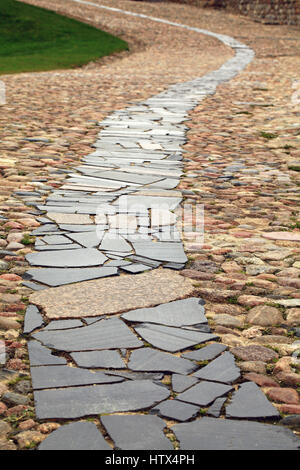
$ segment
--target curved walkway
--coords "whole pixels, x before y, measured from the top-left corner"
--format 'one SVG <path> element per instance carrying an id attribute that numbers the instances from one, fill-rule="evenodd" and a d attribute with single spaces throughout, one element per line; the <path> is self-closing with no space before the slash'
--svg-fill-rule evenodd
<path id="1" fill-rule="evenodd" d="M 241 374 L 233 356 L 210 330 L 205 315 L 204 302 L 193 296 L 193 285 L 176 274 L 187 262 L 175 217 L 182 200 L 181 192 L 176 191 L 183 168 L 182 153 L 188 114 L 201 100 L 214 93 L 218 85 L 235 77 L 253 59 L 253 50 L 229 37 L 156 18 L 149 19 L 213 36 L 234 49 L 236 55 L 219 69 L 200 78 L 177 85 L 143 102 L 114 113 L 103 121 L 94 152 L 86 157 L 61 188 L 52 192 L 44 205 L 37 205 L 38 210 L 46 211 L 42 226 L 32 233 L 36 236 L 35 253 L 27 255 L 27 259 L 35 268 L 29 269 L 27 286 L 37 291 L 31 298 L 31 302 L 41 308 L 42 315 L 34 305 L 27 308 L 24 333 L 32 333 L 29 350 L 37 419 L 79 419 L 86 416 L 105 415 L 95 424 L 82 421 L 62 426 L 42 443 L 40 449 L 109 449 L 114 448 L 129 449 L 296 449 L 299 442 L 290 431 L 273 425 L 230 419 L 277 420 L 280 414 L 253 382 L 238 384 Z M 97 5 L 79 0 L 81 4 Z M 112 278 L 121 272 L 127 274 Z M 88 371 L 97 368 L 96 374 Z"/>

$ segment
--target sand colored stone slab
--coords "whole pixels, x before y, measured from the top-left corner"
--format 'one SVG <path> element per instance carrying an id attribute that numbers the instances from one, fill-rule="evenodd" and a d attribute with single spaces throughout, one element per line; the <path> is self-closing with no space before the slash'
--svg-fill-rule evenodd
<path id="1" fill-rule="evenodd" d="M 172 270 L 164 269 L 157 270 L 131 276 L 124 275 L 117 278 L 107 278 L 83 282 L 77 285 L 65 286 L 34 292 L 30 297 L 30 302 L 42 307 L 49 318 L 55 319 L 64 318 L 89 317 L 124 312 L 128 310 L 155 306 L 159 304 L 169 302 L 186 297 L 192 294 L 193 288 L 190 280 L 181 276 Z"/>
<path id="2" fill-rule="evenodd" d="M 75 224 L 90 225 L 92 221 L 92 219 L 88 216 L 90 215 L 75 214 L 71 214 L 55 213 L 47 212 L 47 217 L 52 220 L 58 224 Z"/>

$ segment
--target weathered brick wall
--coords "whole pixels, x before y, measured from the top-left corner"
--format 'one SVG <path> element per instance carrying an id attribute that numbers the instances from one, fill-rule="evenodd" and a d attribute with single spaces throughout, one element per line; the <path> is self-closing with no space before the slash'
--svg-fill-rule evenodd
<path id="1" fill-rule="evenodd" d="M 229 11 L 240 14 L 246 15 L 256 20 L 271 24 L 287 24 L 300 26 L 300 0 L 171 0 L 180 3 L 185 3 L 201 7 L 206 7 L 225 8 Z"/>

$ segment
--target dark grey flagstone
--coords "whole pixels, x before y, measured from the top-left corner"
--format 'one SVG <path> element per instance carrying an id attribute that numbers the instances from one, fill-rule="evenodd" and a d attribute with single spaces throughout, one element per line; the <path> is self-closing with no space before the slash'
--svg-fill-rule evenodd
<path id="1" fill-rule="evenodd" d="M 42 345 L 37 341 L 28 341 L 28 350 L 30 362 L 31 367 L 32 366 L 55 365 L 64 365 L 68 363 L 65 358 L 53 355 L 51 350 L 47 348 Z"/>
<path id="2" fill-rule="evenodd" d="M 225 383 L 229 384 L 234 382 L 240 377 L 241 373 L 239 368 L 235 364 L 235 360 L 233 355 L 229 352 L 224 352 L 221 356 L 214 360 L 206 366 L 202 368 L 194 374 L 194 376 L 201 379 L 208 380 Z"/>
<path id="3" fill-rule="evenodd" d="M 34 395 L 37 419 L 68 419 L 79 418 L 90 415 L 108 414 L 111 413 L 137 411 L 147 409 L 168 398 L 170 394 L 167 388 L 156 384 L 149 380 L 141 380 L 139 381 L 130 381 L 109 385 L 98 385 L 79 387 L 72 387 L 61 389 L 57 389 L 36 391 Z"/>
<path id="4" fill-rule="evenodd" d="M 146 341 L 155 347 L 171 352 L 176 352 L 207 341 L 218 338 L 215 335 L 196 331 L 153 324 L 144 323 L 141 326 L 135 327 L 135 331 Z"/>
<path id="5" fill-rule="evenodd" d="M 80 249 L 83 248 L 78 244 L 72 243 L 70 244 L 62 245 L 51 245 L 35 246 L 35 250 L 41 252 L 45 252 L 49 251 L 53 252 L 58 251 L 72 250 L 76 249 Z"/>
<path id="6" fill-rule="evenodd" d="M 34 335 L 35 338 L 54 349 L 71 352 L 107 349 L 132 348 L 137 348 L 144 345 L 119 318 L 111 318 L 106 320 L 101 320 L 97 323 L 79 328 L 61 331 L 42 331 Z"/>
<path id="7" fill-rule="evenodd" d="M 62 231 L 79 232 L 95 232 L 97 227 L 98 226 L 94 224 L 92 225 L 77 225 L 63 224 L 59 224 L 59 226 Z"/>
<path id="8" fill-rule="evenodd" d="M 225 403 L 227 399 L 225 398 L 217 398 L 213 404 L 211 405 L 207 411 L 207 415 L 210 416 L 217 418 L 220 416 L 223 406 Z"/>
<path id="9" fill-rule="evenodd" d="M 105 451 L 111 450 L 111 448 L 100 433 L 95 424 L 90 422 L 75 422 L 62 426 L 49 435 L 39 446 L 38 450 L 43 451 L 55 450 L 74 451 L 79 451 L 107 450 Z"/>
<path id="10" fill-rule="evenodd" d="M 187 359 L 198 361 L 205 361 L 214 359 L 228 348 L 224 345 L 219 343 L 213 343 L 198 350 L 192 351 L 184 354 L 181 356 Z"/>
<path id="11" fill-rule="evenodd" d="M 110 276 L 117 275 L 118 271 L 116 267 L 105 266 L 100 268 L 55 268 L 33 269 L 29 269 L 26 274 L 30 275 L 33 280 L 37 281 L 52 287 L 78 282 L 90 280 Z"/>
<path id="12" fill-rule="evenodd" d="M 180 450 L 296 450 L 300 448 L 299 439 L 289 430 L 280 426 L 244 421 L 226 420 L 214 418 L 204 418 L 190 423 L 177 424 L 171 428 L 180 443 Z"/>
<path id="13" fill-rule="evenodd" d="M 182 421 L 186 421 L 192 418 L 196 417 L 196 416 L 200 409 L 200 407 L 187 403 L 181 402 L 175 399 L 176 400 L 167 400 L 161 403 L 151 410 L 151 412 L 156 413 L 156 412 L 161 416 L 165 417 L 172 420 Z"/>
<path id="14" fill-rule="evenodd" d="M 122 315 L 125 320 L 133 322 L 142 322 L 155 323 L 163 325 L 178 327 L 193 325 L 202 323 L 206 324 L 207 320 L 205 316 L 205 310 L 203 306 L 199 304 L 199 298 L 188 298 L 190 299 L 179 300 L 160 305 L 153 308 L 145 308 L 132 310 Z"/>
<path id="15" fill-rule="evenodd" d="M 269 401 L 257 385 L 253 382 L 247 382 L 239 386 L 238 391 L 234 392 L 230 404 L 226 408 L 226 417 L 231 418 L 245 418 L 249 419 L 272 418 L 279 418 L 280 416 L 278 411 Z"/>
<path id="16" fill-rule="evenodd" d="M 107 350 L 103 350 L 101 351 L 96 351 L 84 352 L 72 353 L 71 356 L 75 362 L 79 367 L 88 368 L 100 368 L 123 369 L 125 368 L 125 364 L 120 355 L 117 351 Z"/>
<path id="17" fill-rule="evenodd" d="M 128 368 L 134 371 L 165 372 L 172 372 L 182 374 L 188 374 L 194 371 L 198 367 L 190 361 L 150 348 L 144 348 L 132 352 L 128 365 Z"/>
<path id="18" fill-rule="evenodd" d="M 63 235 L 47 235 L 43 237 L 43 242 L 44 242 L 50 245 L 69 244 L 70 244 L 74 243 Z"/>
<path id="19" fill-rule="evenodd" d="M 132 274 L 135 274 L 143 272 L 152 269 L 152 267 L 141 264 L 131 264 L 129 265 L 121 266 L 121 269 Z"/>
<path id="20" fill-rule="evenodd" d="M 187 258 L 185 252 L 184 252 L 182 243 L 172 242 L 163 242 L 141 241 L 134 241 L 133 245 L 136 255 L 145 257 L 153 260 L 162 261 L 166 261 L 178 263 L 183 263 L 187 262 Z"/>
<path id="21" fill-rule="evenodd" d="M 174 392 L 179 393 L 183 392 L 184 391 L 189 388 L 196 383 L 198 383 L 198 380 L 194 377 L 187 376 L 179 374 L 173 374 L 172 377 L 172 388 Z"/>
<path id="22" fill-rule="evenodd" d="M 50 322 L 44 329 L 44 331 L 47 330 L 62 330 L 66 329 L 82 327 L 83 325 L 82 321 L 77 319 L 73 320 L 55 320 Z"/>
<path id="23" fill-rule="evenodd" d="M 101 179 L 114 180 L 119 181 L 123 183 L 131 183 L 144 185 L 152 183 L 159 181 L 164 178 L 161 176 L 146 175 L 136 174 L 131 174 L 120 171 L 92 171 L 88 171 L 85 173 L 89 176 L 103 178 Z"/>
<path id="24" fill-rule="evenodd" d="M 177 396 L 178 400 L 206 407 L 207 406 L 214 402 L 216 398 L 223 396 L 231 391 L 232 387 L 227 385 L 211 382 L 207 382 L 203 381 L 198 384 L 194 385 L 193 387 Z"/>
<path id="25" fill-rule="evenodd" d="M 92 248 L 97 247 L 99 246 L 104 235 L 104 231 L 100 231 L 96 232 L 96 230 L 94 231 L 87 231 L 80 233 L 81 232 L 78 233 L 68 234 L 68 237 L 72 239 L 74 241 L 87 248 Z M 96 228 L 96 224 L 94 227 Z"/>
<path id="26" fill-rule="evenodd" d="M 97 250 L 93 248 L 81 248 L 83 249 L 71 250 L 62 250 L 57 253 L 53 252 L 33 253 L 26 255 L 26 258 L 29 263 L 34 266 L 57 267 L 87 267 L 91 266 L 102 265 L 107 258 L 101 253 Z"/>
<path id="27" fill-rule="evenodd" d="M 108 233 L 103 237 L 100 247 L 100 250 L 105 250 L 111 252 L 118 252 L 129 253 L 133 250 L 132 249 L 131 245 L 122 237 L 116 234 L 112 234 Z"/>
<path id="28" fill-rule="evenodd" d="M 104 384 L 118 382 L 122 382 L 124 379 L 120 377 L 109 376 L 102 372 L 91 372 L 85 369 L 78 368 L 61 365 L 62 366 L 52 366 L 32 367 L 31 370 L 32 385 L 34 390 L 43 389 L 49 389 L 63 387 L 81 386 L 85 385 Z"/>
<path id="29" fill-rule="evenodd" d="M 29 305 L 26 310 L 24 322 L 24 327 L 23 332 L 26 334 L 30 333 L 37 328 L 39 328 L 43 326 L 44 322 L 43 318 L 40 313 L 37 307 L 33 305 Z"/>
<path id="30" fill-rule="evenodd" d="M 101 416 L 101 422 L 106 429 L 109 435 L 114 442 L 116 448 L 124 450 L 173 450 L 173 446 L 170 440 L 164 434 L 163 430 L 166 426 L 164 421 L 157 416 L 145 415 L 132 415 L 124 416 L 110 415 L 110 416 Z"/>

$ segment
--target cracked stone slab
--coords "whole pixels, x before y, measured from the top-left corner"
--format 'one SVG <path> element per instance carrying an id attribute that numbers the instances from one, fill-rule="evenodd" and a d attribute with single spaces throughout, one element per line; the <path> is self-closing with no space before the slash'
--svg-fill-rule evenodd
<path id="1" fill-rule="evenodd" d="M 69 352 L 99 350 L 104 349 L 137 348 L 144 345 L 119 318 L 112 318 L 105 320 L 101 320 L 96 323 L 81 328 L 59 331 L 50 331 L 44 330 L 32 336 L 37 339 L 47 346 L 57 350 Z"/>
<path id="2" fill-rule="evenodd" d="M 57 450 L 72 451 L 87 450 L 91 451 L 96 450 L 111 450 L 111 448 L 105 440 L 95 424 L 90 422 L 75 422 L 62 426 L 49 435 L 39 446 L 38 450 L 42 451 Z"/>
<path id="3" fill-rule="evenodd" d="M 33 269 L 29 269 L 26 273 L 32 279 L 52 287 L 56 287 L 69 284 L 100 278 L 113 276 L 118 274 L 117 268 L 112 266 L 105 266 L 98 268 L 53 268 Z"/>
<path id="4" fill-rule="evenodd" d="M 107 257 L 94 248 L 81 248 L 74 250 L 61 250 L 58 252 L 47 252 L 33 253 L 26 255 L 26 258 L 29 263 L 34 266 L 41 266 L 58 268 L 79 267 L 85 267 L 101 265 L 107 260 Z"/>
<path id="5" fill-rule="evenodd" d="M 199 332 L 192 330 L 186 330 L 181 328 L 177 328 L 153 324 L 148 324 L 146 323 L 134 328 L 137 333 L 146 341 L 155 347 L 170 352 L 177 352 L 207 341 L 218 338 L 212 334 Z"/>
<path id="6" fill-rule="evenodd" d="M 24 327 L 23 332 L 26 334 L 30 333 L 34 330 L 43 326 L 44 324 L 44 320 L 42 316 L 36 306 L 32 305 L 29 305 L 26 310 L 24 322 Z"/>
<path id="7" fill-rule="evenodd" d="M 53 355 L 51 350 L 47 348 L 42 345 L 37 341 L 32 340 L 28 342 L 27 346 L 29 355 L 30 363 L 31 366 L 56 365 L 64 365 L 68 363 L 65 358 L 60 357 Z"/>
<path id="8" fill-rule="evenodd" d="M 202 418 L 202 419 L 189 423 L 178 424 L 172 427 L 173 432 L 180 443 L 180 450 L 295 450 L 299 449 L 299 439 L 289 430 L 283 427 L 273 425 L 257 423 L 249 421 L 240 421 L 212 418 Z"/>
<path id="9" fill-rule="evenodd" d="M 280 414 L 276 408 L 272 405 L 257 385 L 253 382 L 246 382 L 240 386 L 240 388 L 232 395 L 231 402 L 226 408 L 226 417 L 231 418 L 246 418 L 250 419 L 271 418 L 279 418 Z"/>
<path id="10" fill-rule="evenodd" d="M 163 430 L 166 426 L 164 421 L 157 416 L 145 415 L 132 415 L 124 416 L 111 415 L 101 417 L 101 422 L 106 429 L 109 435 L 114 442 L 117 449 L 128 450 L 173 450 L 173 446 L 170 440 L 164 434 Z"/>
<path id="11" fill-rule="evenodd" d="M 88 281 L 78 284 L 70 286 L 62 286 L 51 289 L 35 292 L 30 297 L 30 302 L 43 308 L 47 317 L 53 319 L 100 316 L 100 315 L 117 313 L 139 308 L 151 307 L 163 303 L 186 297 L 192 293 L 194 288 L 190 280 L 181 276 L 174 271 L 165 269 L 163 270 L 157 270 L 131 276 L 124 275 L 117 278 L 108 278 Z M 115 294 L 112 296 L 107 294 L 111 292 Z"/>
<path id="12" fill-rule="evenodd" d="M 122 382 L 124 379 L 120 377 L 109 376 L 102 372 L 93 372 L 83 369 L 60 365 L 62 366 L 52 366 L 32 367 L 31 370 L 32 385 L 34 390 L 43 389 L 48 389 L 66 387 L 100 384 L 104 384 L 118 382 Z"/>
<path id="13" fill-rule="evenodd" d="M 198 361 L 205 361 L 214 359 L 227 349 L 227 346 L 224 345 L 219 343 L 213 343 L 198 350 L 183 354 L 182 357 L 186 358 L 187 359 Z"/>
<path id="14" fill-rule="evenodd" d="M 200 379 L 230 384 L 234 382 L 239 378 L 241 374 L 240 369 L 236 366 L 235 362 L 234 357 L 230 352 L 224 352 L 221 356 L 214 360 L 206 366 L 202 368 L 193 375 Z"/>
<path id="15" fill-rule="evenodd" d="M 178 400 L 206 407 L 215 401 L 215 399 L 223 396 L 232 391 L 232 387 L 224 384 L 203 381 L 198 384 L 194 385 L 193 387 L 177 396 Z"/>
<path id="16" fill-rule="evenodd" d="M 134 371 L 155 372 L 172 372 L 180 374 L 188 374 L 194 371 L 198 367 L 190 361 L 172 355 L 167 353 L 161 352 L 151 348 L 144 348 L 132 352 L 128 365 L 128 368 Z"/>
<path id="17" fill-rule="evenodd" d="M 210 416 L 217 418 L 220 416 L 222 409 L 227 399 L 225 398 L 217 398 L 213 404 L 211 405 L 207 411 L 207 415 Z"/>
<path id="18" fill-rule="evenodd" d="M 207 323 L 207 320 L 205 316 L 205 309 L 199 302 L 199 298 L 188 298 L 163 304 L 153 308 L 133 310 L 121 316 L 126 320 L 132 322 L 142 322 L 155 323 L 168 326 L 180 327 L 203 323 Z"/>
<path id="19" fill-rule="evenodd" d="M 108 385 L 97 385 L 81 387 L 73 387 L 62 389 L 44 390 L 36 391 L 34 395 L 37 419 L 67 419 L 80 418 L 89 415 L 93 415 L 106 414 L 118 412 L 126 412 L 143 410 L 153 406 L 169 397 L 170 394 L 167 388 L 156 384 L 149 380 L 141 380 L 139 381 L 131 381 Z"/>
<path id="20" fill-rule="evenodd" d="M 188 403 L 181 402 L 175 399 L 176 400 L 167 400 L 161 403 L 157 406 L 151 410 L 151 412 L 160 414 L 158 415 L 166 418 L 183 422 L 195 417 L 201 408 Z"/>
<path id="21" fill-rule="evenodd" d="M 71 356 L 75 362 L 79 367 L 88 368 L 102 368 L 121 369 L 125 369 L 125 364 L 120 355 L 117 351 L 109 350 L 103 350 L 101 351 L 96 351 L 84 352 L 72 353 Z"/>

